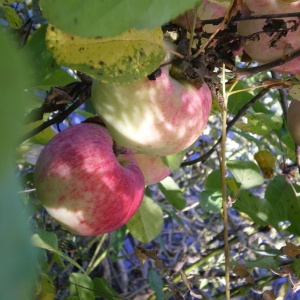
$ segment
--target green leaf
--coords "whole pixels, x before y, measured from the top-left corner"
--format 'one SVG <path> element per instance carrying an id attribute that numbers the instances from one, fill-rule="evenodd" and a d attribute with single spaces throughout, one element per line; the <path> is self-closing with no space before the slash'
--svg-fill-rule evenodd
<path id="1" fill-rule="evenodd" d="M 209 173 L 205 180 L 205 185 L 206 189 L 221 189 L 221 183 L 222 177 L 220 169 L 212 171 L 210 174 Z"/>
<path id="2" fill-rule="evenodd" d="M 143 243 L 148 243 L 154 239 L 161 232 L 163 224 L 163 213 L 160 207 L 148 197 L 144 196 L 143 201 L 139 209 L 132 218 L 126 225 L 131 234 L 138 240 Z"/>
<path id="3" fill-rule="evenodd" d="M 2 6 L 1 8 L 0 6 L 0 11 L 1 9 L 3 13 L 5 18 L 9 25 L 12 29 L 19 29 L 22 25 L 22 21 L 20 17 L 12 7 L 8 6 Z"/>
<path id="4" fill-rule="evenodd" d="M 28 224 L 29 215 L 27 211 L 22 204 L 20 196 L 17 192 L 21 189 L 16 173 L 15 154 L 15 148 L 21 135 L 22 123 L 22 119 L 25 109 L 30 97 L 24 90 L 28 84 L 28 79 L 24 74 L 24 70 L 31 68 L 27 58 L 20 50 L 15 48 L 15 42 L 10 39 L 2 29 L 0 35 L 1 54 L 0 63 L 0 84 L 1 96 L 0 107 L 1 115 L 0 138 L 2 142 L 0 149 L 0 193 L 1 197 L 0 206 L 0 238 L 1 242 L 0 253 L 0 299 L 22 299 L 27 300 L 32 299 L 32 291 L 34 287 L 34 278 L 36 274 L 36 252 L 30 243 L 30 232 Z"/>
<path id="5" fill-rule="evenodd" d="M 56 234 L 52 232 L 48 232 L 40 230 L 39 234 L 34 234 L 32 237 L 32 242 L 34 246 L 40 248 L 45 249 L 57 254 L 61 257 L 68 261 L 75 266 L 80 270 L 85 273 L 85 272 L 79 264 L 71 258 L 58 249 L 58 246 Z"/>
<path id="6" fill-rule="evenodd" d="M 26 75 L 30 80 L 31 86 L 40 87 L 45 87 L 57 85 L 64 85 L 74 81 L 76 80 L 54 62 L 53 54 L 47 48 L 45 39 L 47 26 L 43 25 L 31 37 L 22 51 L 26 52 L 32 61 L 32 63 L 39 67 L 34 70 L 30 69 L 25 69 Z"/>
<path id="7" fill-rule="evenodd" d="M 164 299 L 163 286 L 163 282 L 161 278 L 157 272 L 152 268 L 150 268 L 148 277 L 149 283 L 150 288 L 155 292 L 156 298 L 158 300 L 162 300 Z"/>
<path id="8" fill-rule="evenodd" d="M 118 299 L 118 295 L 112 288 L 109 284 L 106 279 L 102 278 L 94 278 L 93 280 L 94 292 L 96 297 L 105 297 L 105 299 L 110 300 L 114 300 Z"/>
<path id="9" fill-rule="evenodd" d="M 110 234 L 109 243 L 109 248 L 112 249 L 111 257 L 112 261 L 116 261 L 120 251 L 122 249 L 126 233 L 126 226 L 122 226 L 122 227 L 114 231 Z"/>
<path id="10" fill-rule="evenodd" d="M 10 4 L 15 2 L 17 1 L 15 0 L 1 0 L 0 3 L 6 4 Z M 18 0 L 17 2 L 21 2 L 21 3 L 25 1 L 23 0 Z"/>
<path id="11" fill-rule="evenodd" d="M 184 150 L 180 152 L 172 155 L 166 156 L 165 156 L 161 158 L 164 164 L 168 166 L 172 171 L 172 172 L 176 172 L 179 168 L 182 161 L 186 153 L 186 150 Z"/>
<path id="12" fill-rule="evenodd" d="M 46 1 L 48 0 L 41 0 L 40 5 L 44 16 L 48 21 L 64 31 L 85 37 L 108 37 L 118 35 L 127 30 L 133 28 L 140 29 L 152 29 L 160 26 L 174 18 L 188 9 L 193 7 L 200 0 L 166 0 L 162 1 L 158 0 L 104 0 L 91 0 L 87 1 L 81 0 L 64 1 L 58 0 Z"/>
<path id="13" fill-rule="evenodd" d="M 267 134 L 272 130 L 281 128 L 283 121 L 281 116 L 274 115 L 261 113 L 257 113 L 253 114 L 250 114 L 245 116 L 247 119 L 247 123 L 238 122 L 234 125 L 244 132 L 249 132 L 255 134 L 263 135 L 263 136 Z"/>
<path id="14" fill-rule="evenodd" d="M 227 166 L 230 171 L 231 172 L 238 183 L 241 184 L 240 188 L 243 189 L 249 189 L 260 185 L 263 184 L 264 180 L 263 176 L 260 173 L 259 167 L 253 162 L 251 161 L 243 161 L 231 160 L 227 162 Z"/>
<path id="15" fill-rule="evenodd" d="M 94 300 L 95 298 L 93 288 L 94 290 L 94 287 L 92 279 L 88 276 L 84 274 L 77 273 L 73 273 L 69 276 L 70 286 L 70 296 L 76 296 L 81 300 Z"/>
<path id="16" fill-rule="evenodd" d="M 234 202 L 233 207 L 234 208 L 241 212 L 246 213 L 256 224 L 261 225 L 268 225 L 270 224 L 269 217 L 270 212 L 272 208 L 269 204 L 265 199 L 261 199 L 255 196 L 250 192 L 248 191 L 244 190 L 240 191 L 239 195 L 236 201 Z"/>
<path id="17" fill-rule="evenodd" d="M 267 270 L 271 269 L 271 268 L 276 270 L 278 267 L 278 262 L 273 258 L 275 257 L 265 257 L 263 258 L 258 260 L 252 261 L 245 261 L 245 266 L 251 268 L 258 268 L 267 269 Z"/>
<path id="18" fill-rule="evenodd" d="M 47 30 L 46 38 L 48 47 L 51 51 L 57 63 L 70 68 L 81 71 L 102 82 L 115 83 L 129 83 L 133 81 L 147 76 L 159 67 L 165 56 L 166 52 L 163 47 L 163 34 L 161 29 L 157 28 L 151 31 L 138 31 L 133 29 L 113 38 L 84 38 L 77 36 L 68 34 L 50 25 Z"/>
<path id="19" fill-rule="evenodd" d="M 222 207 L 222 190 L 220 189 L 209 189 L 201 192 L 199 196 L 200 207 L 205 211 L 211 213 L 219 213 Z"/>
<path id="20" fill-rule="evenodd" d="M 296 192 L 299 188 L 299 185 L 292 186 L 289 182 L 286 181 L 284 177 L 279 175 L 279 176 L 274 177 L 272 181 L 268 185 L 265 194 L 266 199 L 274 209 L 270 215 L 271 224 L 275 226 L 281 221 L 288 221 L 291 223 L 287 230 L 293 234 L 300 235 L 300 224 L 299 220 L 300 204 L 300 195 Z"/>
<path id="21" fill-rule="evenodd" d="M 40 274 L 40 279 L 37 285 L 37 290 L 38 292 L 36 296 L 36 299 L 50 300 L 54 300 L 55 298 L 56 290 L 52 280 L 47 274 L 43 273 Z"/>
<path id="22" fill-rule="evenodd" d="M 181 190 L 172 177 L 168 176 L 160 182 L 158 184 L 159 188 L 164 195 L 167 201 L 169 201 L 176 209 L 181 210 L 185 207 L 186 203 L 182 190 Z"/>

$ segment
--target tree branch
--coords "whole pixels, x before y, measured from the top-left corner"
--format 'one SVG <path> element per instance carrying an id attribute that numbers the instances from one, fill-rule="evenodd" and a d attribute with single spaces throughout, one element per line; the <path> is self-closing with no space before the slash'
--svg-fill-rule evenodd
<path id="1" fill-rule="evenodd" d="M 245 75 L 250 75 L 257 74 L 257 73 L 269 70 L 275 67 L 283 65 L 288 62 L 300 56 L 300 49 L 291 54 L 286 58 L 281 58 L 272 62 L 268 63 L 255 67 L 247 68 L 243 68 L 233 67 L 233 69 L 231 73 L 231 75 L 236 75 L 238 79 L 239 78 Z"/>
<path id="2" fill-rule="evenodd" d="M 28 139 L 42 131 L 48 127 L 49 127 L 55 124 L 63 122 L 69 115 L 73 112 L 88 99 L 91 93 L 91 86 L 87 86 L 80 92 L 78 96 L 78 100 L 76 101 L 66 109 L 51 119 L 44 122 L 40 125 L 27 133 L 20 138 L 20 143 L 23 142 Z"/>
<path id="3" fill-rule="evenodd" d="M 231 121 L 227 123 L 226 131 L 226 135 L 230 130 L 238 120 L 247 110 L 249 108 L 264 96 L 270 89 L 271 88 L 264 88 L 255 96 L 241 108 L 235 116 Z M 218 140 L 212 147 L 210 150 L 195 160 L 183 162 L 181 165 L 181 167 L 195 164 L 201 162 L 205 162 L 212 154 L 221 143 L 222 141 L 222 135 Z"/>

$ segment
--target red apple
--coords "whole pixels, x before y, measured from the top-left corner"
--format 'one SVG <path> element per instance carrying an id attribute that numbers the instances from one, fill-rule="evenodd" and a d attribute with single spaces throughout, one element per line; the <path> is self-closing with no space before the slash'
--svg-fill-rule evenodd
<path id="1" fill-rule="evenodd" d="M 150 80 L 147 78 L 135 81 L 129 85 L 122 85 L 94 82 L 92 93 L 92 97 L 94 108 L 106 125 L 114 140 L 119 144 L 125 147 L 132 149 L 134 153 L 143 154 L 165 156 L 179 152 L 185 149 L 195 142 L 202 132 L 206 125 L 210 113 L 212 100 L 211 93 L 207 85 L 203 83 L 202 87 L 199 89 L 184 80 L 175 80 L 169 74 L 169 69 L 163 66 L 161 75 L 155 80 Z"/>
<path id="2" fill-rule="evenodd" d="M 240 21 L 238 27 L 238 31 L 242 36 L 247 36 L 260 31 L 260 40 L 250 41 L 244 45 L 244 49 L 252 59 L 263 64 L 271 62 L 284 57 L 300 49 L 300 27 L 295 31 L 289 33 L 285 36 L 281 37 L 275 47 L 270 47 L 270 42 L 274 35 L 270 37 L 270 36 L 263 32 L 262 33 L 265 22 L 264 18 L 259 20 Z M 244 0 L 245 3 L 253 13 L 253 15 L 272 14 L 280 14 L 296 12 L 300 12 L 300 1 L 269 0 Z M 295 59 L 280 66 L 273 69 L 276 71 L 286 73 L 300 73 L 300 58 L 295 58 Z M 299 22 L 297 17 L 283 18 L 284 22 L 292 20 Z M 288 28 L 294 23 L 287 23 Z"/>
<path id="3" fill-rule="evenodd" d="M 37 161 L 35 168 L 34 179 L 38 197 L 41 201 L 50 215 L 54 218 L 64 227 L 74 233 L 87 236 L 92 236 L 110 232 L 124 225 L 134 214 L 140 206 L 144 193 L 144 179 L 141 171 L 131 151 L 126 149 L 119 155 L 114 153 L 113 141 L 107 129 L 97 124 L 84 123 L 75 125 L 64 130 L 53 138 L 42 151 Z"/>

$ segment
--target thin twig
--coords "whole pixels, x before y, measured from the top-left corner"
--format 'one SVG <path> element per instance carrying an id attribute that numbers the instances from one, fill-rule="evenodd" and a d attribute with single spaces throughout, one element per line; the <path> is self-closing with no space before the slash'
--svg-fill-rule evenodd
<path id="1" fill-rule="evenodd" d="M 65 110 L 57 115 L 51 119 L 44 122 L 40 125 L 22 136 L 20 139 L 20 143 L 21 143 L 37 134 L 47 128 L 55 124 L 63 122 L 68 116 L 87 100 L 87 97 L 82 97 L 84 96 L 80 95 L 78 100 L 76 101 L 70 106 Z"/>
<path id="2" fill-rule="evenodd" d="M 287 58 L 281 58 L 266 64 L 260 65 L 256 67 L 247 68 L 243 68 L 233 67 L 232 74 L 230 75 L 235 75 L 239 78 L 242 76 L 247 75 L 251 75 L 256 74 L 260 72 L 267 71 L 273 68 L 283 65 L 288 62 L 289 62 L 296 58 L 300 56 L 300 49 L 289 55 L 288 56 Z"/>
<path id="3" fill-rule="evenodd" d="M 241 108 L 235 116 L 231 121 L 227 123 L 226 131 L 226 135 L 229 131 L 234 125 L 238 120 L 246 111 L 249 108 L 259 100 L 268 92 L 270 88 L 264 88 L 255 96 Z M 221 143 L 222 141 L 222 135 L 218 140 L 212 147 L 210 150 L 198 158 L 194 160 L 184 162 L 180 165 L 183 166 L 192 165 L 201 162 L 205 162 L 212 154 Z"/>
<path id="4" fill-rule="evenodd" d="M 230 300 L 230 266 L 229 268 L 230 260 L 229 246 L 228 229 L 228 223 L 227 200 L 227 195 L 226 191 L 227 187 L 226 182 L 226 144 L 227 128 L 226 124 L 227 116 L 227 105 L 228 101 L 226 89 L 225 78 L 225 65 L 223 65 L 222 72 L 222 86 L 224 102 L 224 108 L 222 112 L 222 125 L 221 158 L 221 167 L 222 189 L 222 207 L 223 221 L 224 229 L 223 233 L 224 239 L 224 245 L 225 267 L 225 282 L 226 300 Z"/>

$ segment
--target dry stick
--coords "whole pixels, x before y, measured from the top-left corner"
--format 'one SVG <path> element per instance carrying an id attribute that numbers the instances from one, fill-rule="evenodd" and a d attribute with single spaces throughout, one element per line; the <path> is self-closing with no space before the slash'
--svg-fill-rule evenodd
<path id="1" fill-rule="evenodd" d="M 259 100 L 268 92 L 270 88 L 264 88 L 255 96 L 248 102 L 243 106 L 231 121 L 227 123 L 226 132 L 227 134 L 229 131 L 238 120 L 246 111 L 249 108 Z M 199 162 L 205 162 L 212 154 L 221 143 L 222 141 L 222 135 L 209 151 L 204 154 L 195 160 L 184 162 L 180 165 L 183 166 L 192 165 Z"/>
<path id="2" fill-rule="evenodd" d="M 224 244 L 225 266 L 225 275 L 226 289 L 225 287 L 226 295 L 226 300 L 230 300 L 230 266 L 229 268 L 230 260 L 229 244 L 228 231 L 227 201 L 226 186 L 226 144 L 227 128 L 226 124 L 227 116 L 227 105 L 228 101 L 226 89 L 225 78 L 225 66 L 223 63 L 222 74 L 222 85 L 224 101 L 224 108 L 222 112 L 222 124 L 221 157 L 221 167 L 222 189 L 222 202 L 224 233 L 223 231 L 224 239 Z"/>

